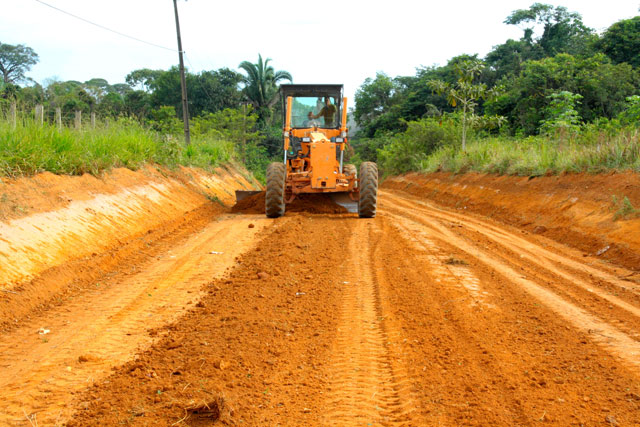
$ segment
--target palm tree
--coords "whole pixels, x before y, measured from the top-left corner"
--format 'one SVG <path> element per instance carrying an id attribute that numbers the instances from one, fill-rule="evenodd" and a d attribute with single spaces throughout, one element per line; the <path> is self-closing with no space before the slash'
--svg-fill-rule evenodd
<path id="1" fill-rule="evenodd" d="M 244 91 L 247 98 L 254 106 L 259 111 L 265 107 L 270 109 L 277 101 L 277 84 L 281 81 L 292 81 L 292 77 L 290 73 L 286 71 L 275 71 L 273 67 L 267 64 L 272 60 L 268 57 L 264 62 L 260 54 L 256 64 L 244 60 L 238 67 L 243 70 L 248 74 L 244 78 L 245 87 Z"/>

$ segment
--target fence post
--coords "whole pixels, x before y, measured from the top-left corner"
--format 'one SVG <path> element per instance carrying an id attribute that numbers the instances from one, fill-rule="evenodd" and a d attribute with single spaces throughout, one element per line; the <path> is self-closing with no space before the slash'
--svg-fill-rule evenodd
<path id="1" fill-rule="evenodd" d="M 10 111 L 9 115 L 10 121 L 12 124 L 12 128 L 15 129 L 16 127 L 17 120 L 16 117 L 16 103 L 14 102 L 12 102 L 10 106 Z"/>
<path id="2" fill-rule="evenodd" d="M 35 108 L 35 117 L 36 123 L 42 126 L 43 124 L 43 105 L 36 105 Z"/>
<path id="3" fill-rule="evenodd" d="M 96 125 L 96 114 L 95 112 L 91 112 L 91 125 L 92 129 L 95 129 Z"/>
<path id="4" fill-rule="evenodd" d="M 75 111 L 75 118 L 74 123 L 76 131 L 81 129 L 82 119 L 81 117 L 82 113 L 81 111 Z"/>
<path id="5" fill-rule="evenodd" d="M 61 112 L 61 108 L 60 107 L 56 107 L 55 112 L 55 119 L 57 126 L 58 130 L 61 130 L 62 128 Z"/>
<path id="6" fill-rule="evenodd" d="M 110 124 L 109 122 L 109 118 L 108 117 L 104 119 L 104 125 L 106 129 L 108 129 Z"/>

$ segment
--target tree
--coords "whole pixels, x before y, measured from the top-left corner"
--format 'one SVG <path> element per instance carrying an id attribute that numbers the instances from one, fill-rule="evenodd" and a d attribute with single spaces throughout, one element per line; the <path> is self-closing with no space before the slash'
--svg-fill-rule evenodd
<path id="1" fill-rule="evenodd" d="M 112 91 L 103 96 L 97 106 L 97 109 L 99 113 L 105 116 L 111 116 L 116 117 L 123 113 L 125 108 L 124 96 L 116 92 Z"/>
<path id="2" fill-rule="evenodd" d="M 547 98 L 551 101 L 546 109 L 546 119 L 542 121 L 541 129 L 541 133 L 548 135 L 558 135 L 563 139 L 568 135 L 576 134 L 580 128 L 580 117 L 575 107 L 583 97 L 581 95 L 572 93 L 567 91 L 563 91 L 550 94 Z"/>
<path id="3" fill-rule="evenodd" d="M 378 72 L 375 79 L 367 78 L 361 86 L 356 90 L 355 97 L 355 102 L 356 106 L 354 114 L 354 118 L 359 125 L 362 125 L 373 120 L 383 114 L 391 107 L 394 96 L 398 88 L 398 84 L 384 73 Z"/>
<path id="4" fill-rule="evenodd" d="M 292 77 L 290 73 L 286 71 L 275 71 L 273 67 L 268 64 L 272 60 L 268 57 L 264 62 L 260 54 L 256 64 L 244 60 L 238 67 L 246 72 L 246 76 L 243 77 L 244 86 L 244 93 L 246 97 L 253 105 L 257 111 L 258 115 L 264 120 L 269 114 L 268 110 L 277 102 L 277 84 L 282 81 L 292 81 Z"/>
<path id="5" fill-rule="evenodd" d="M 189 113 L 193 117 L 209 112 L 214 112 L 229 108 L 236 108 L 240 106 L 242 98 L 239 85 L 242 78 L 241 74 L 225 68 L 214 71 L 204 71 L 198 74 L 186 73 L 186 80 L 188 92 L 189 108 Z M 163 106 L 174 106 L 176 113 L 182 115 L 182 104 L 179 68 L 175 66 L 168 70 L 154 73 L 153 79 L 148 81 L 148 87 L 151 92 L 150 97 L 151 104 L 154 109 Z M 129 78 L 130 83 L 135 83 L 134 78 Z"/>
<path id="6" fill-rule="evenodd" d="M 556 92 L 566 91 L 583 96 L 582 103 L 575 107 L 585 122 L 590 122 L 599 117 L 614 118 L 626 107 L 626 98 L 640 92 L 640 71 L 625 63 L 613 65 L 606 55 L 601 53 L 588 57 L 576 57 L 566 54 L 562 54 L 536 61 L 527 61 L 519 75 L 505 81 L 505 91 L 499 97 L 484 104 L 487 113 L 507 116 L 513 129 L 520 129 L 526 134 L 536 134 L 542 121 L 546 118 L 544 113 L 550 102 L 549 95 Z"/>
<path id="7" fill-rule="evenodd" d="M 617 116 L 623 124 L 639 126 L 640 124 L 640 95 L 634 95 L 626 98 L 627 103 L 626 108 Z"/>
<path id="8" fill-rule="evenodd" d="M 456 74 L 459 75 L 455 86 L 441 80 L 430 80 L 428 83 L 429 87 L 436 93 L 446 96 L 448 102 L 453 106 L 462 110 L 462 150 L 466 152 L 466 134 L 469 123 L 473 118 L 475 109 L 477 105 L 478 100 L 497 96 L 497 92 L 495 88 L 489 89 L 484 83 L 475 84 L 474 81 L 484 68 L 482 61 L 476 60 L 465 60 L 455 65 Z"/>
<path id="9" fill-rule="evenodd" d="M 108 88 L 110 93 L 114 92 L 122 96 L 126 96 L 125 95 L 133 90 L 131 86 L 125 83 L 119 83 L 112 85 Z"/>
<path id="10" fill-rule="evenodd" d="M 156 79 L 163 73 L 166 71 L 160 70 L 152 70 L 147 68 L 135 70 L 128 74 L 125 79 L 126 83 L 133 87 L 138 86 L 139 90 L 150 91 Z"/>
<path id="11" fill-rule="evenodd" d="M 625 62 L 635 67 L 640 67 L 640 15 L 633 18 L 616 22 L 607 29 L 601 38 L 596 44 L 596 47 L 606 54 L 616 64 Z"/>
<path id="12" fill-rule="evenodd" d="M 26 80 L 25 73 L 29 71 L 33 65 L 37 63 L 39 58 L 35 51 L 31 48 L 21 44 L 17 45 L 12 45 L 0 43 L 0 71 L 2 74 L 4 83 L 19 83 Z"/>
<path id="13" fill-rule="evenodd" d="M 485 61 L 493 75 L 491 79 L 495 82 L 506 76 L 510 75 L 515 76 L 519 74 L 524 63 L 529 60 L 536 59 L 540 59 L 544 57 L 544 51 L 538 46 L 532 43 L 530 38 L 523 37 L 522 39 L 517 41 L 510 39 L 504 43 L 493 47 L 492 51 L 487 54 Z"/>
<path id="14" fill-rule="evenodd" d="M 86 92 L 94 98 L 96 102 L 100 102 L 103 97 L 110 90 L 110 86 L 107 80 L 102 78 L 93 78 L 89 80 L 84 82 L 83 86 Z"/>
<path id="15" fill-rule="evenodd" d="M 206 113 L 213 113 L 230 108 L 238 108 L 242 102 L 242 92 L 238 89 L 243 77 L 240 73 L 227 68 L 222 68 L 218 70 L 203 71 L 189 79 L 189 96 L 191 103 L 189 109 L 194 111 L 193 115 L 198 115 Z"/>
<path id="16" fill-rule="evenodd" d="M 124 107 L 126 112 L 130 115 L 136 116 L 137 118 L 142 119 L 148 117 L 152 109 L 151 99 L 151 95 L 142 90 L 133 90 L 124 94 Z"/>
<path id="17" fill-rule="evenodd" d="M 543 50 L 546 56 L 553 56 L 559 53 L 580 54 L 586 53 L 594 36 L 593 30 L 583 24 L 581 15 L 575 12 L 569 12 L 566 8 L 561 6 L 555 7 L 549 4 L 535 3 L 528 9 L 522 9 L 516 10 L 506 18 L 505 23 L 512 25 L 528 24 L 533 25 L 537 24 L 543 27 L 542 33 L 536 42 Z M 529 26 L 524 29 L 525 33 L 524 40 L 531 39 L 535 27 Z"/>

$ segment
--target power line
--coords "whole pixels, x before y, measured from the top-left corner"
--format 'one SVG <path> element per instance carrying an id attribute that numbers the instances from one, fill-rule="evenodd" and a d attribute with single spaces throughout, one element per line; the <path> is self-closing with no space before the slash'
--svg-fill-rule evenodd
<path id="1" fill-rule="evenodd" d="M 33 0 L 39 3 L 60 12 L 89 24 L 110 32 L 114 33 L 123 37 L 131 39 L 148 45 L 162 49 L 168 50 L 174 52 L 178 52 L 178 50 L 160 45 L 137 38 L 109 28 L 73 14 L 57 7 L 40 0 Z"/>

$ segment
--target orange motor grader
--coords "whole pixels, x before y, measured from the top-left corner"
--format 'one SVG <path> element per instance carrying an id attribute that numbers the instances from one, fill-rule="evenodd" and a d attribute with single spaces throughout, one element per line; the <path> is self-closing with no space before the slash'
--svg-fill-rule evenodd
<path id="1" fill-rule="evenodd" d="M 372 162 L 362 162 L 358 175 L 355 165 L 344 163 L 344 153 L 348 143 L 346 122 L 347 118 L 347 99 L 342 97 L 343 86 L 325 84 L 309 85 L 287 84 L 280 87 L 284 116 L 284 148 L 283 161 L 269 164 L 266 174 L 265 210 L 267 217 L 274 218 L 284 215 L 287 203 L 291 202 L 299 195 L 314 193 L 325 193 L 331 195 L 335 201 L 353 211 L 357 211 L 360 217 L 369 218 L 374 217 L 376 213 L 378 178 L 377 165 Z"/>

